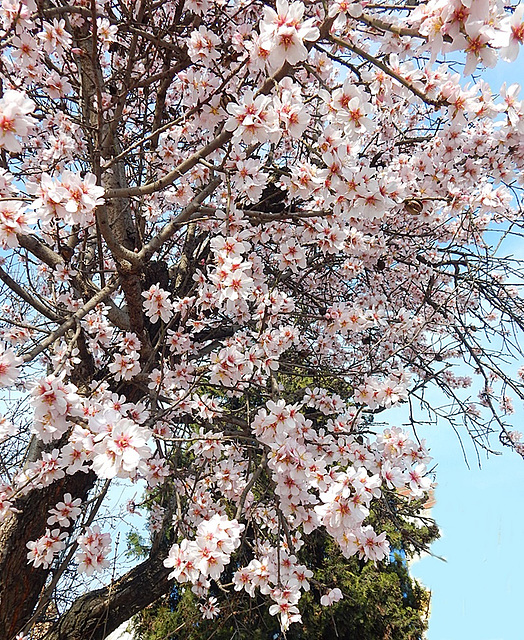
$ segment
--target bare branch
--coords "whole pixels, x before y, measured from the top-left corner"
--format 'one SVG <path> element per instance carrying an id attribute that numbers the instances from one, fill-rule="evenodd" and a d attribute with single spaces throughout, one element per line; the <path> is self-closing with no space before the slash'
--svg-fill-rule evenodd
<path id="1" fill-rule="evenodd" d="M 426 103 L 436 107 L 441 107 L 445 105 L 445 102 L 431 98 L 417 88 L 379 59 L 365 51 L 361 48 L 335 35 L 331 35 L 332 41 L 339 45 L 339 46 L 348 50 L 363 58 L 381 70 L 394 79 Z"/>
<path id="2" fill-rule="evenodd" d="M 114 278 L 108 285 L 102 289 L 95 295 L 82 307 L 78 310 L 56 330 L 30 351 L 23 356 L 24 362 L 29 362 L 51 345 L 62 336 L 87 314 L 91 311 L 101 302 L 118 288 L 119 284 L 118 278 Z"/>
<path id="3" fill-rule="evenodd" d="M 29 304 L 37 311 L 49 319 L 55 322 L 62 322 L 63 318 L 45 305 L 6 273 L 2 267 L 0 267 L 0 279 L 15 293 Z"/>

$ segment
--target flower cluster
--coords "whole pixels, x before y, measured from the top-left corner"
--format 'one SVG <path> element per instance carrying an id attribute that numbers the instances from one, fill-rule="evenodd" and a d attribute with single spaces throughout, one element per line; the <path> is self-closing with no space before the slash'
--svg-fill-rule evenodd
<path id="1" fill-rule="evenodd" d="M 134 478 L 138 471 L 146 473 L 146 461 L 151 455 L 151 450 L 147 444 L 150 434 L 148 429 L 137 424 L 133 420 L 123 417 L 117 410 L 107 409 L 90 418 L 89 425 L 92 431 L 96 434 L 94 440 L 92 468 L 98 477 L 107 479 L 116 477 L 125 478 Z"/>
<path id="2" fill-rule="evenodd" d="M 301 618 L 297 605 L 300 598 L 301 590 L 309 591 L 308 579 L 313 576 L 313 572 L 297 562 L 297 558 L 284 549 L 278 550 L 265 544 L 259 551 L 259 559 L 254 559 L 245 567 L 238 570 L 233 577 L 236 591 L 243 589 L 253 597 L 256 587 L 263 593 L 269 595 L 275 604 L 271 605 L 269 611 L 271 615 L 279 615 L 281 627 L 285 632 L 292 622 L 300 622 Z"/>
<path id="3" fill-rule="evenodd" d="M 45 534 L 36 540 L 28 542 L 26 546 L 30 550 L 27 554 L 28 562 L 32 563 L 35 568 L 41 567 L 46 570 L 53 562 L 55 556 L 61 552 L 66 546 L 65 540 L 69 535 L 64 532 L 60 532 L 60 529 L 46 529 Z"/>
<path id="4" fill-rule="evenodd" d="M 290 4 L 285 0 L 277 0 L 276 10 L 269 7 L 264 8 L 263 20 L 260 24 L 260 35 L 270 53 L 268 58 L 268 62 L 272 68 L 277 68 L 285 62 L 293 65 L 307 58 L 307 49 L 304 42 L 312 42 L 318 39 L 319 31 L 313 18 L 303 21 L 305 7 L 303 3 L 298 1 Z"/>
<path id="5" fill-rule="evenodd" d="M 246 308 L 246 302 L 251 298 L 251 294 L 254 288 L 254 281 L 252 277 L 252 264 L 248 260 L 244 260 L 240 257 L 225 258 L 217 268 L 209 274 L 209 280 L 212 285 L 213 297 L 213 304 L 217 306 L 223 306 L 227 312 L 234 313 L 236 309 L 239 311 Z"/>
<path id="6" fill-rule="evenodd" d="M 43 173 L 38 183 L 27 183 L 28 191 L 36 196 L 33 207 L 43 222 L 49 223 L 57 217 L 69 225 L 81 224 L 87 225 L 93 222 L 95 209 L 104 202 L 104 189 L 96 184 L 96 176 L 88 172 L 83 179 L 76 173 L 67 170 L 62 173 L 59 179 L 53 179 L 48 173 Z"/>
<path id="7" fill-rule="evenodd" d="M 168 323 L 173 314 L 173 304 L 169 298 L 169 293 L 161 288 L 157 285 L 152 285 L 148 290 L 143 292 L 142 295 L 144 297 L 143 306 L 145 312 L 148 318 L 155 324 L 160 318 L 164 323 Z"/>
<path id="8" fill-rule="evenodd" d="M 77 542 L 79 550 L 75 556 L 75 559 L 78 564 L 78 571 L 87 575 L 91 575 L 95 572 L 103 570 L 109 566 L 109 562 L 107 557 L 111 550 L 111 537 L 109 533 L 102 533 L 96 524 L 92 527 L 86 527 L 85 533 L 77 537 Z"/>
<path id="9" fill-rule="evenodd" d="M 12 386 L 18 378 L 20 372 L 19 368 L 22 364 L 22 359 L 16 356 L 12 350 L 8 348 L 3 348 L 0 354 L 0 387 Z"/>
<path id="10" fill-rule="evenodd" d="M 514 61 L 518 54 L 519 45 L 524 44 L 524 24 L 522 7 L 517 7 L 511 17 L 505 16 L 500 3 L 493 0 L 482 2 L 472 2 L 468 0 L 459 0 L 455 2 L 443 2 L 439 0 L 433 0 L 417 7 L 410 19 L 413 24 L 417 24 L 421 34 L 426 36 L 434 59 L 440 51 L 464 50 L 467 54 L 466 65 L 464 69 L 464 75 L 471 73 L 479 63 L 491 67 L 495 65 L 498 53 L 503 59 Z"/>
<path id="11" fill-rule="evenodd" d="M 80 506 L 83 501 L 79 498 L 73 500 L 71 494 L 65 493 L 62 501 L 57 503 L 54 508 L 50 509 L 49 512 L 50 516 L 46 522 L 50 525 L 57 524 L 61 527 L 69 527 L 71 523 L 75 521 L 81 513 L 81 509 Z"/>
<path id="12" fill-rule="evenodd" d="M 321 597 L 321 605 L 326 606 L 330 606 L 343 598 L 343 594 L 339 588 L 334 588 L 326 594 Z"/>
<path id="13" fill-rule="evenodd" d="M 14 248 L 18 246 L 17 234 L 26 234 L 30 232 L 30 225 L 35 222 L 35 218 L 31 211 L 18 202 L 14 201 L 4 201 L 0 203 L 0 245 L 3 249 L 10 248 Z"/>
<path id="14" fill-rule="evenodd" d="M 34 408 L 34 418 L 32 430 L 42 441 L 47 443 L 62 437 L 71 425 L 69 418 L 83 415 L 83 404 L 75 386 L 70 383 L 65 383 L 63 377 L 57 377 L 52 374 L 35 383 L 31 392 L 32 399 L 31 404 Z"/>
<path id="15" fill-rule="evenodd" d="M 225 516 L 214 514 L 211 518 L 202 521 L 197 527 L 195 541 L 184 539 L 181 544 L 176 544 L 171 547 L 169 554 L 164 563 L 166 567 L 174 569 L 168 577 L 176 579 L 180 582 L 192 582 L 198 595 L 202 595 L 206 592 L 210 585 L 208 578 L 218 580 L 226 565 L 229 564 L 231 555 L 240 545 L 240 537 L 245 526 L 234 520 L 230 520 Z"/>
<path id="16" fill-rule="evenodd" d="M 407 399 L 407 394 L 410 380 L 410 376 L 404 372 L 393 372 L 386 380 L 381 380 L 374 376 L 366 377 L 363 384 L 356 389 L 353 397 L 355 402 L 364 404 L 373 409 L 381 406 L 388 408 L 398 403 Z"/>
<path id="17" fill-rule="evenodd" d="M 226 123 L 226 129 L 233 132 L 234 139 L 248 144 L 261 143 L 268 141 L 277 142 L 281 134 L 279 129 L 277 116 L 272 106 L 271 98 L 263 95 L 256 96 L 252 91 L 248 89 L 238 104 L 231 102 L 227 105 L 227 110 L 230 116 Z"/>
<path id="18" fill-rule="evenodd" d="M 26 545 L 29 550 L 27 554 L 28 562 L 32 563 L 35 568 L 41 567 L 46 570 L 52 564 L 54 559 L 66 546 L 66 541 L 69 534 L 58 529 L 51 530 L 47 528 L 45 534 L 35 541 L 29 541 Z M 63 501 L 57 503 L 54 508 L 49 510 L 50 515 L 46 523 L 51 526 L 55 524 L 62 528 L 68 528 L 77 519 L 81 512 L 80 506 L 83 501 L 79 498 L 73 500 L 71 494 L 67 493 L 63 496 Z"/>

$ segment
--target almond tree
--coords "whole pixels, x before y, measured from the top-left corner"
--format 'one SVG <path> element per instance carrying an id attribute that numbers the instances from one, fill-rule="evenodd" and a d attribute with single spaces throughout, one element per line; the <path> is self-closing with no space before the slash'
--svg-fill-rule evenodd
<path id="1" fill-rule="evenodd" d="M 425 445 L 389 422 L 385 411 L 402 403 L 415 426 L 417 405 L 468 430 L 477 446 L 490 449 L 498 439 L 522 454 L 521 436 L 506 422 L 514 399 L 522 399 L 519 338 L 523 323 L 520 263 L 510 258 L 512 238 L 520 239 L 520 195 L 524 157 L 524 115 L 516 84 L 493 93 L 485 82 L 465 77 L 481 67 L 516 58 L 524 37 L 523 7 L 501 0 L 429 0 L 425 2 L 288 2 L 105 0 L 1 0 L 0 229 L 2 289 L 0 383 L 5 389 L 0 435 L 0 637 L 8 639 L 44 632 L 49 640 L 99 639 L 163 594 L 174 577 L 201 598 L 204 615 L 219 615 L 209 597 L 210 584 L 264 595 L 283 630 L 300 621 L 300 596 L 308 587 L 308 569 L 297 557 L 305 536 L 318 529 L 332 537 L 344 555 L 381 563 L 390 553 L 386 529 L 373 523 L 372 510 L 407 509 L 431 487 Z M 114 497 L 114 481 L 145 488 L 153 544 L 145 561 L 125 571 L 100 513 Z M 448 405 L 432 407 L 425 393 L 430 384 L 439 387 Z M 223 583 L 232 558 L 247 557 L 251 558 Z"/>

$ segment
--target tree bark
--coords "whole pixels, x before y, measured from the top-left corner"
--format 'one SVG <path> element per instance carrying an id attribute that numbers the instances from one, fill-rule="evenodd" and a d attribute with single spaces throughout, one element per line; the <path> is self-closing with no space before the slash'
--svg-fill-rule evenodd
<path id="1" fill-rule="evenodd" d="M 0 639 L 7 640 L 13 638 L 28 621 L 37 603 L 49 572 L 41 568 L 34 568 L 27 560 L 27 542 L 35 540 L 45 533 L 48 509 L 63 498 L 64 493 L 69 492 L 74 497 L 85 499 L 95 480 L 95 475 L 91 473 L 86 474 L 80 472 L 72 476 L 68 476 L 40 490 L 34 490 L 16 501 L 15 506 L 20 512 L 10 514 L 0 524 Z"/>
<path id="2" fill-rule="evenodd" d="M 71 607 L 60 619 L 55 628 L 48 633 L 45 640 L 102 640 L 124 622 L 166 593 L 168 588 L 168 575 L 170 570 L 164 567 L 163 560 L 166 550 L 162 549 L 107 587 L 96 590 L 78 598 Z"/>

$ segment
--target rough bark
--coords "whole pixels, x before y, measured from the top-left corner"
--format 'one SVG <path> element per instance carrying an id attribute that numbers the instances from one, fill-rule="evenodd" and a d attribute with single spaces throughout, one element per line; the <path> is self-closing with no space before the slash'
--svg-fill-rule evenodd
<path id="1" fill-rule="evenodd" d="M 102 640 L 124 622 L 167 592 L 169 570 L 163 566 L 163 559 L 167 551 L 163 549 L 108 586 L 81 596 L 61 618 L 55 627 L 47 636 L 47 640 Z"/>
<path id="2" fill-rule="evenodd" d="M 29 619 L 37 603 L 49 572 L 40 568 L 35 568 L 27 562 L 27 542 L 36 539 L 45 533 L 46 523 L 49 508 L 63 498 L 64 493 L 69 492 L 74 497 L 85 498 L 95 482 L 94 474 L 76 473 L 39 490 L 35 490 L 18 500 L 15 505 L 19 512 L 10 514 L 0 524 L 0 639 L 7 640 L 13 638 Z"/>

